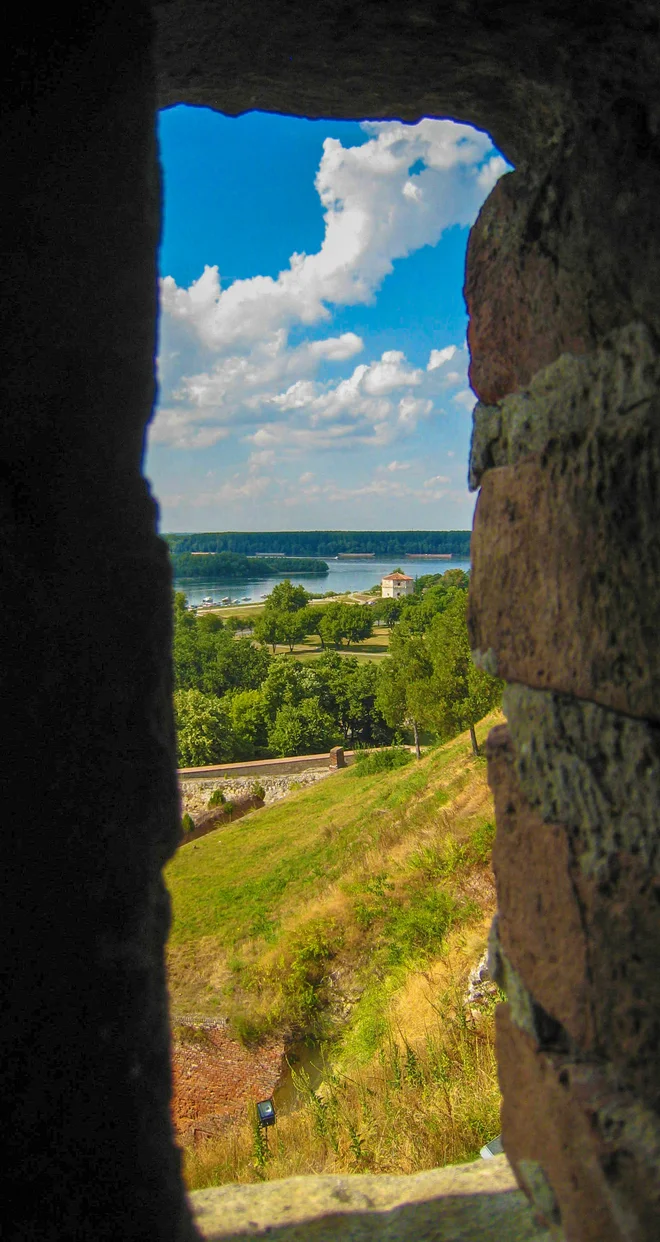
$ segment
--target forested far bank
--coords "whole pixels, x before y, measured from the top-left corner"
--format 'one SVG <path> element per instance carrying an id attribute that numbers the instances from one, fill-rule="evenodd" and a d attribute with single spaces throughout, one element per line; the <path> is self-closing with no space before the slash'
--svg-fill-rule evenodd
<path id="1" fill-rule="evenodd" d="M 227 553 L 262 557 L 272 554 L 306 557 L 330 557 L 346 554 L 368 553 L 377 556 L 390 556 L 449 554 L 460 559 L 470 559 L 470 531 L 330 531 L 172 533 L 164 536 L 174 556 L 197 552 Z M 294 572 L 293 567 L 289 564 L 286 572 Z M 296 568 L 295 572 L 305 572 Z"/>
<path id="2" fill-rule="evenodd" d="M 328 564 L 319 558 L 305 557 L 290 559 L 257 557 L 244 555 L 229 551 L 177 551 L 170 546 L 170 558 L 174 579 L 203 579 L 244 580 L 252 578 L 264 578 L 275 575 L 303 574 L 318 575 L 328 573 Z"/>

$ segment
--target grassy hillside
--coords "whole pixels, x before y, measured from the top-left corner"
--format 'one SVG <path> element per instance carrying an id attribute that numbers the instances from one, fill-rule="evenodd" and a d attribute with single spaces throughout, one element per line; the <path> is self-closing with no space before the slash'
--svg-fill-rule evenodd
<path id="1" fill-rule="evenodd" d="M 293 1068 L 303 1105 L 281 1117 L 266 1146 L 250 1115 L 220 1136 L 185 1152 L 186 1177 L 191 1187 L 315 1172 L 407 1172 L 476 1156 L 480 1146 L 499 1131 L 499 1103 L 493 1043 L 493 1000 L 471 1007 L 465 997 L 467 974 L 483 952 L 495 900 L 490 862 L 494 815 L 483 760 L 473 758 L 466 734 L 404 768 L 364 777 L 354 767 L 180 850 L 166 871 L 175 915 L 168 953 L 173 1017 L 229 1016 L 233 1030 L 249 1043 L 267 1032 L 324 1040 L 312 1057 L 325 1059 L 324 1083 L 319 1087 Z M 494 713 L 476 729 L 480 742 L 499 717 Z"/>
<path id="2" fill-rule="evenodd" d="M 170 992 L 175 1015 L 230 1016 L 236 1030 L 246 1038 L 282 1028 L 289 1034 L 325 1034 L 336 1025 L 337 1013 L 355 991 L 362 995 L 358 1008 L 366 1010 L 377 979 L 379 993 L 412 967 L 437 955 L 448 929 L 480 922 L 493 901 L 489 862 L 494 817 L 482 759 L 473 759 L 466 734 L 403 769 L 364 777 L 353 767 L 179 850 L 166 871 L 174 915 L 169 947 Z M 477 729 L 483 739 L 492 721 L 487 720 Z"/>

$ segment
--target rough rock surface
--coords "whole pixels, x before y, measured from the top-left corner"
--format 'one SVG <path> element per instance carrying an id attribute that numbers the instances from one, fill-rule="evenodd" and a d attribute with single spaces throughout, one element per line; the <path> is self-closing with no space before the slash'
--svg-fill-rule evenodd
<path id="1" fill-rule="evenodd" d="M 365 1175 L 294 1177 L 257 1186 L 228 1186 L 198 1191 L 189 1196 L 197 1227 L 206 1242 L 257 1242 L 269 1236 L 282 1242 L 402 1242 L 550 1242 L 550 1235 L 535 1222 L 528 1205 L 516 1188 L 512 1173 L 504 1155 L 488 1160 L 434 1170 L 407 1177 Z"/>
<path id="2" fill-rule="evenodd" d="M 654 586 L 660 579 L 660 523 L 656 497 L 655 470 L 660 468 L 657 428 L 648 423 L 644 433 L 624 444 L 599 435 L 569 456 L 550 449 L 543 464 L 535 455 L 513 466 L 487 471 L 479 494 L 474 523 L 469 627 L 471 644 L 477 660 L 506 680 L 577 695 L 634 716 L 660 720 L 660 647 L 657 641 L 657 600 Z"/>
<path id="3" fill-rule="evenodd" d="M 494 794 L 497 819 L 497 833 L 493 856 L 498 895 L 498 937 L 503 950 L 538 1004 L 566 1029 L 574 1041 L 582 1047 L 589 1047 L 593 1039 L 593 1022 L 590 1004 L 586 936 L 572 868 L 572 860 L 566 831 L 562 826 L 544 823 L 526 801 L 517 784 L 512 746 L 506 725 L 492 731 L 488 740 L 489 777 Z M 519 864 L 525 858 L 525 884 L 519 884 Z"/>
<path id="4" fill-rule="evenodd" d="M 495 730 L 489 740 L 489 772 L 498 810 L 498 833 L 494 854 L 499 907 L 498 932 L 501 945 L 537 1003 L 562 1026 L 578 1048 L 610 1063 L 619 1084 L 636 1092 L 645 1104 L 660 1109 L 660 1093 L 653 1051 L 660 1042 L 660 862 L 654 825 L 660 787 L 660 730 L 590 704 L 511 686 L 505 695 L 510 727 Z M 517 884 L 518 858 L 526 858 L 525 886 Z"/>
<path id="5" fill-rule="evenodd" d="M 519 1180 L 546 1221 L 559 1231 L 556 1236 L 588 1242 L 625 1242 L 656 1237 L 660 1210 L 660 1126 L 657 1113 L 644 1109 L 633 1096 L 617 1089 L 601 1066 L 571 1061 L 564 1050 L 544 1049 L 512 1022 L 506 1005 L 497 1012 L 497 1047 L 499 1072 L 506 1085 L 502 1115 L 504 1145 Z"/>
<path id="6" fill-rule="evenodd" d="M 568 696 L 511 684 L 505 691 L 503 704 L 513 745 L 516 774 L 526 798 L 546 822 L 565 823 L 572 831 L 580 867 L 588 874 L 599 876 L 612 853 L 624 849 L 636 855 L 651 874 L 660 870 L 660 844 L 655 821 L 660 802 L 660 727 Z"/>
<path id="7" fill-rule="evenodd" d="M 644 424 L 653 421 L 660 391 L 660 356 L 651 334 L 644 324 L 632 323 L 608 336 L 597 350 L 579 359 L 566 352 L 538 371 L 521 390 L 505 397 L 494 406 L 478 403 L 474 409 L 469 481 L 472 491 L 478 487 L 486 470 L 499 466 L 515 465 L 531 454 L 543 456 L 554 444 L 570 454 L 601 429 L 612 439 L 636 441 L 644 432 Z"/>
<path id="8" fill-rule="evenodd" d="M 469 314 L 468 341 L 471 357 L 469 376 L 472 387 L 483 403 L 492 403 L 526 385 L 537 372 L 565 352 L 581 354 L 596 342 L 578 275 L 557 265 L 552 255 L 538 247 L 529 220 L 536 194 L 525 178 L 513 172 L 502 178 L 484 205 L 470 235 L 464 292 Z M 539 334 L 535 325 L 544 321 L 545 331 Z"/>

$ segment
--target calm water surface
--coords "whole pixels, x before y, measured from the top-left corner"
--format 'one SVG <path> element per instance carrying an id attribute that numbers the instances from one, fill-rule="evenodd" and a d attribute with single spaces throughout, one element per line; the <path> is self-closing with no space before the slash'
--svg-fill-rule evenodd
<path id="1" fill-rule="evenodd" d="M 330 572 L 326 575 L 288 575 L 286 571 L 286 558 L 282 558 L 283 570 L 281 575 L 258 579 L 228 580 L 220 578 L 175 580 L 175 590 L 184 592 L 190 604 L 199 604 L 204 597 L 211 596 L 217 603 L 227 596 L 234 602 L 247 599 L 251 602 L 259 602 L 285 577 L 290 576 L 293 583 L 302 585 L 311 593 L 361 591 L 380 583 L 382 577 L 398 567 L 413 578 L 431 573 L 443 573 L 450 569 L 459 568 L 469 572 L 470 564 L 469 560 L 455 559 L 448 561 L 410 561 L 405 558 L 376 559 L 361 561 L 349 561 L 327 560 Z"/>

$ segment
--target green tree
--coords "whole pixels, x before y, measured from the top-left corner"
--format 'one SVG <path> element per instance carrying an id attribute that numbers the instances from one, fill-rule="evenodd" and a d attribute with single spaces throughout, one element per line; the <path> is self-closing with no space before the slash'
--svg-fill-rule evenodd
<path id="1" fill-rule="evenodd" d="M 326 607 L 316 607 L 312 606 L 307 608 L 305 612 L 307 628 L 307 634 L 317 634 L 322 648 L 326 646 L 321 630 L 321 622 L 326 611 Z"/>
<path id="2" fill-rule="evenodd" d="M 428 648 L 433 664 L 433 694 L 435 723 L 441 733 L 447 736 L 469 728 L 473 753 L 479 755 L 475 726 L 486 714 L 501 702 L 503 683 L 476 666 L 472 659 L 467 628 L 467 592 L 456 591 L 445 611 L 435 617 L 427 633 Z"/>
<path id="3" fill-rule="evenodd" d="M 308 592 L 300 585 L 294 585 L 289 579 L 285 579 L 274 587 L 264 603 L 267 611 L 271 610 L 280 613 L 296 612 L 306 607 L 310 598 Z"/>
<path id="4" fill-rule="evenodd" d="M 268 745 L 268 718 L 264 696 L 260 689 L 238 690 L 225 696 L 222 703 L 227 709 L 237 759 L 250 759 L 264 752 Z"/>
<path id="5" fill-rule="evenodd" d="M 421 758 L 419 735 L 421 729 L 430 725 L 433 719 L 431 678 L 433 670 L 431 658 L 423 635 L 412 633 L 400 625 L 393 630 L 390 642 L 390 656 L 380 664 L 376 700 L 376 704 L 388 724 L 393 727 L 406 726 L 412 730 L 417 758 Z"/>
<path id="6" fill-rule="evenodd" d="M 349 643 L 358 643 L 365 640 L 373 634 L 373 619 L 370 607 L 362 605 L 346 605 L 345 607 L 345 619 L 344 623 L 347 637 Z"/>
<path id="7" fill-rule="evenodd" d="M 203 658 L 199 643 L 196 617 L 187 607 L 186 596 L 179 591 L 174 595 L 173 606 L 173 664 L 175 689 L 198 688 L 201 679 L 203 664 Z"/>
<path id="8" fill-rule="evenodd" d="M 375 706 L 377 678 L 377 666 L 373 663 L 361 663 L 353 656 L 341 656 L 335 652 L 325 652 L 314 664 L 314 672 L 321 682 L 320 701 L 322 706 L 338 724 L 342 732 L 344 743 L 359 741 L 389 740 L 389 735 L 381 714 Z"/>
<path id="9" fill-rule="evenodd" d="M 339 602 L 332 602 L 321 610 L 322 614 L 318 622 L 318 629 L 323 645 L 333 645 L 339 648 L 345 636 L 345 628 L 344 605 Z"/>
<path id="10" fill-rule="evenodd" d="M 293 612 L 282 613 L 279 617 L 280 623 L 280 630 L 283 636 L 283 640 L 289 647 L 290 652 L 293 652 L 294 647 L 297 643 L 301 643 L 309 632 L 309 619 L 307 615 L 309 611 L 306 607 Z"/>
<path id="11" fill-rule="evenodd" d="M 228 713 L 223 703 L 216 696 L 206 695 L 195 689 L 175 690 L 174 697 L 175 724 L 177 735 L 178 763 L 179 767 L 202 766 L 230 761 L 234 758 L 235 745 Z"/>
<path id="12" fill-rule="evenodd" d="M 265 609 L 255 621 L 253 633 L 256 640 L 260 643 L 270 645 L 273 653 L 275 653 L 277 644 L 284 641 L 284 633 L 282 627 L 282 614 L 270 609 Z"/>
<path id="13" fill-rule="evenodd" d="M 269 747 L 277 754 L 284 756 L 291 756 L 314 753 L 322 753 L 330 749 L 339 739 L 337 726 L 330 715 L 322 708 L 317 698 L 307 698 L 297 705 L 289 703 L 280 708 L 269 732 Z"/>
<path id="14" fill-rule="evenodd" d="M 319 698 L 321 687 L 319 678 L 313 666 L 306 665 L 296 660 L 291 660 L 286 656 L 280 655 L 271 660 L 267 676 L 264 680 L 261 687 L 267 714 L 272 721 L 282 706 L 291 704 L 298 705 L 306 698 L 312 697 Z"/>
<path id="15" fill-rule="evenodd" d="M 396 600 L 392 598 L 380 598 L 371 610 L 372 616 L 379 620 L 384 622 L 389 627 L 395 624 L 400 617 L 402 605 L 402 601 Z"/>
<path id="16" fill-rule="evenodd" d="M 251 689 L 258 688 L 267 673 L 270 657 L 266 651 L 255 646 L 249 638 L 234 638 L 228 630 L 207 636 L 200 635 L 200 645 L 202 653 L 202 673 L 198 685 L 206 693 L 216 694 L 220 696 L 230 689 Z"/>
<path id="17" fill-rule="evenodd" d="M 318 631 L 324 645 L 334 645 L 337 649 L 342 645 L 344 640 L 358 642 L 372 634 L 373 620 L 370 609 L 359 605 L 353 605 L 338 601 L 330 604 L 318 612 L 323 613 L 318 621 Z"/>

